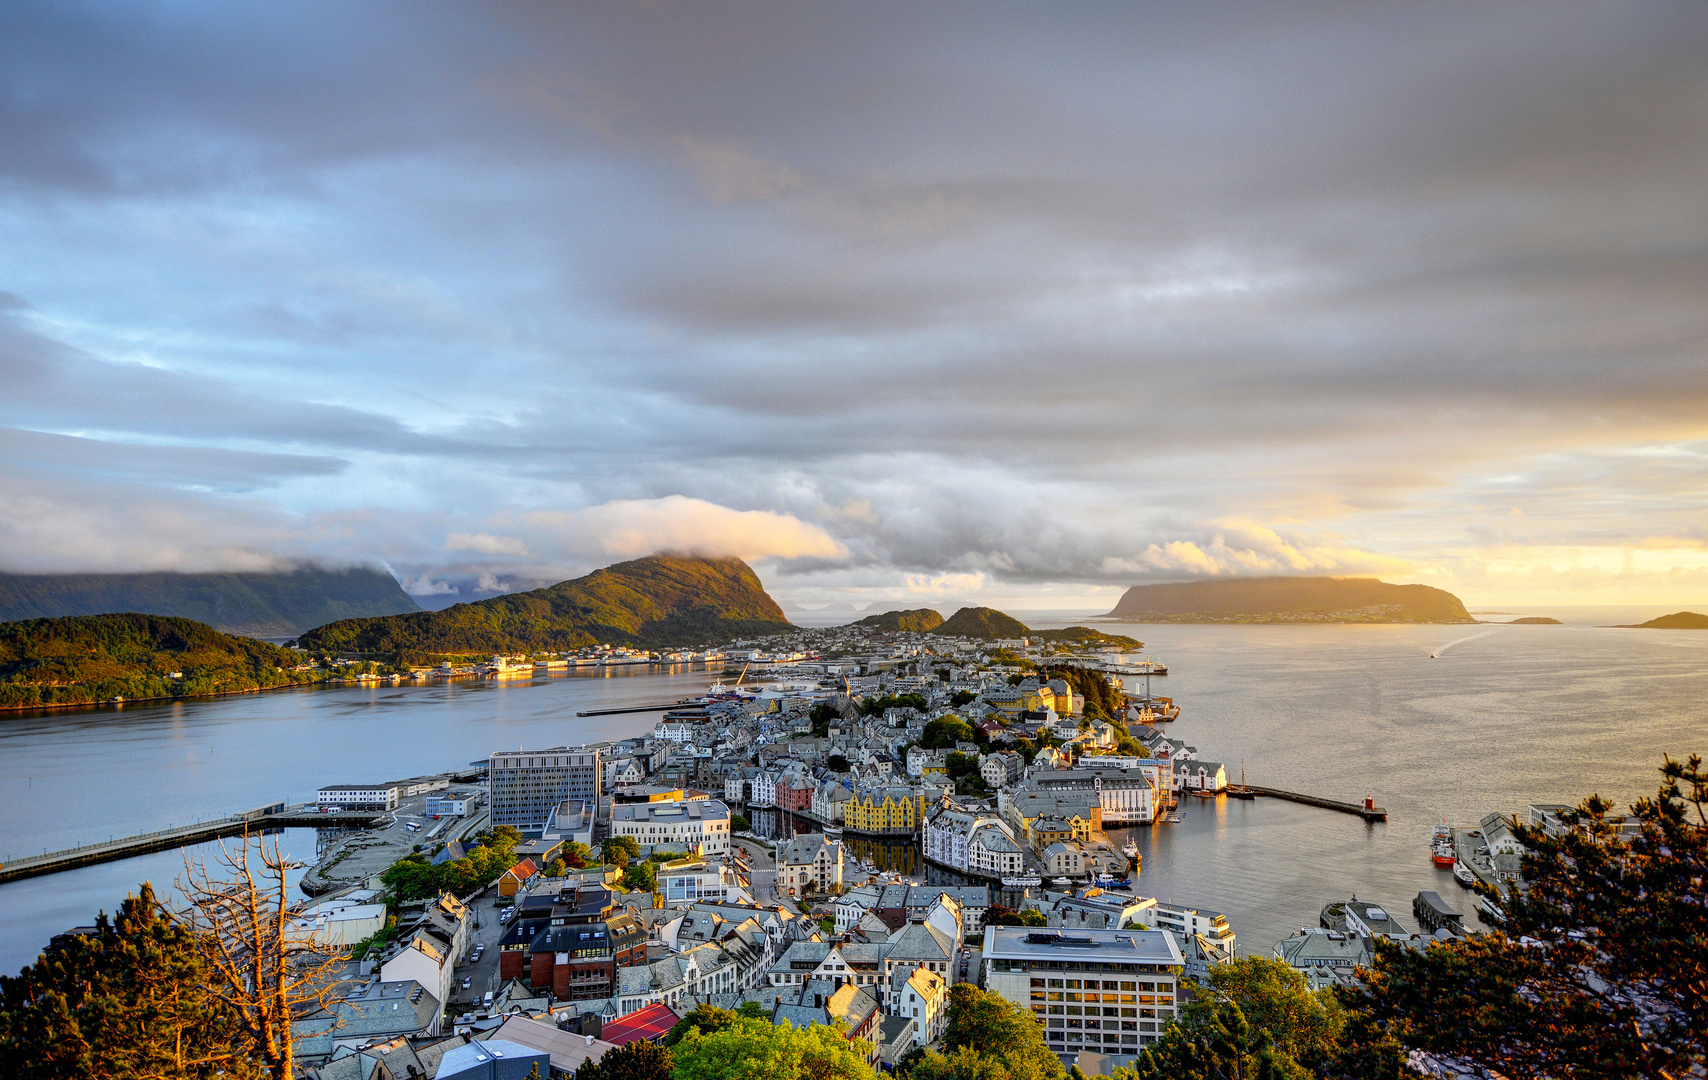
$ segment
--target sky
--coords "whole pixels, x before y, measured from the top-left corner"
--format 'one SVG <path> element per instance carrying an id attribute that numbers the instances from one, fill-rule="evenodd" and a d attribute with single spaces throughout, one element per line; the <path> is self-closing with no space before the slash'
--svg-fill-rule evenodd
<path id="1" fill-rule="evenodd" d="M 1103 609 L 1132 584 L 1245 574 L 1367 574 L 1452 589 L 1470 605 L 1708 603 L 1708 8 L 1699 3 L 745 4 L 17 3 L 0 6 L 0 570 L 39 573 L 379 564 L 431 606 L 549 583 L 657 549 L 743 556 L 784 604 Z"/>

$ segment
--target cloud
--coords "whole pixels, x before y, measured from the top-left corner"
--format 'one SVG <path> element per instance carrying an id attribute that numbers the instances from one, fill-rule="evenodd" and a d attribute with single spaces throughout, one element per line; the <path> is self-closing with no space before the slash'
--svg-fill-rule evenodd
<path id="1" fill-rule="evenodd" d="M 626 558 L 664 551 L 719 557 L 735 556 L 744 559 L 837 559 L 846 555 L 848 550 L 821 527 L 785 514 L 766 511 L 742 511 L 694 498 L 675 495 L 646 500 L 620 500 L 572 511 L 530 513 L 525 519 L 528 525 L 554 538 L 560 552 L 596 552 Z"/>
<path id="2" fill-rule="evenodd" d="M 446 537 L 445 550 L 453 552 L 471 552 L 484 555 L 496 555 L 520 558 L 530 558 L 532 554 L 523 540 L 513 537 L 503 537 L 486 534 L 451 533 Z"/>

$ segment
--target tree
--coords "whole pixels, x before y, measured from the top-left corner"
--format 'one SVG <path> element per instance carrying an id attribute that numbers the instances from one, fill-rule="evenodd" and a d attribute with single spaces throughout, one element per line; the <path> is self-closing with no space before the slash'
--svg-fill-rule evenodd
<path id="1" fill-rule="evenodd" d="M 640 855 L 639 843 L 631 837 L 623 836 L 610 836 L 601 843 L 601 856 L 605 863 L 625 868 L 631 860 L 638 859 Z"/>
<path id="2" fill-rule="evenodd" d="M 1666 757 L 1658 794 L 1631 807 L 1640 832 L 1622 837 L 1606 819 L 1611 804 L 1594 794 L 1561 818 L 1568 826 L 1554 835 L 1525 825 L 1516 828 L 1526 889 L 1478 889 L 1503 907 L 1506 922 L 1500 931 L 1410 951 L 1379 945 L 1361 991 L 1344 994 L 1345 1004 L 1368 1014 L 1373 1036 L 1510 1074 L 1580 1079 L 1693 1075 L 1708 1064 L 1708 935 L 1703 934 L 1703 881 L 1708 878 L 1708 779 L 1696 754 L 1682 763 Z"/>
<path id="3" fill-rule="evenodd" d="M 721 1030 L 738 1019 L 737 1013 L 701 1003 L 679 1020 L 663 1038 L 662 1044 L 667 1047 L 674 1047 L 687 1035 L 690 1030 L 697 1029 L 707 1034 Z"/>
<path id="4" fill-rule="evenodd" d="M 658 885 L 655 872 L 651 863 L 642 861 L 629 864 L 624 870 L 623 877 L 624 883 L 632 888 L 646 892 L 654 892 L 658 890 Z"/>
<path id="5" fill-rule="evenodd" d="M 959 779 L 970 774 L 976 774 L 979 768 L 979 760 L 977 756 L 962 753 L 957 751 L 946 755 L 945 763 L 948 774 L 952 779 Z"/>
<path id="6" fill-rule="evenodd" d="M 1311 1080 L 1313 1074 L 1273 1049 L 1266 1034 L 1251 1025 L 1237 1004 L 1227 998 L 1211 998 L 1192 1022 L 1171 1024 L 1161 1038 L 1143 1050 L 1132 1071 L 1120 1070 L 1122 1080 L 1231 1080 L 1239 1076 L 1251 1080 Z"/>
<path id="7" fill-rule="evenodd" d="M 751 832 L 751 821 L 746 817 L 738 813 L 732 813 L 730 816 L 730 823 L 732 831 L 737 832 Z"/>
<path id="8" fill-rule="evenodd" d="M 992 905 L 987 909 L 983 925 L 1037 927 L 1043 927 L 1047 924 L 1045 917 L 1038 909 L 1028 908 L 1017 911 L 998 905 Z"/>
<path id="9" fill-rule="evenodd" d="M 951 697 L 950 702 L 951 706 L 955 708 L 959 708 L 970 703 L 976 699 L 977 695 L 971 691 L 965 690 L 955 692 Z"/>
<path id="10" fill-rule="evenodd" d="M 1342 1008 L 1331 994 L 1312 992 L 1303 976 L 1280 960 L 1258 956 L 1245 956 L 1225 965 L 1212 966 L 1209 972 L 1210 988 L 1182 1010 L 1182 1024 L 1189 1026 L 1200 1003 L 1220 998 L 1234 1002 L 1254 1029 L 1265 1032 L 1279 1051 L 1298 1061 L 1315 1061 L 1333 1052 L 1344 1020 Z"/>
<path id="11" fill-rule="evenodd" d="M 568 866 L 573 869 L 581 869 L 591 865 L 594 855 L 592 849 L 586 844 L 576 841 L 572 841 L 563 846 L 562 857 Z"/>
<path id="12" fill-rule="evenodd" d="M 590 1058 L 583 1061 L 574 1074 L 575 1080 L 669 1080 L 674 1066 L 674 1056 L 671 1051 L 645 1039 L 639 1039 L 608 1051 L 597 1062 Z"/>
<path id="13" fill-rule="evenodd" d="M 552 861 L 546 868 L 545 875 L 549 878 L 560 878 L 565 876 L 568 871 L 568 866 L 565 860 L 561 857 Z"/>
<path id="14" fill-rule="evenodd" d="M 1336 1054 L 1344 1017 L 1339 1005 L 1329 993 L 1313 993 L 1302 976 L 1280 961 L 1259 957 L 1243 957 L 1228 965 L 1211 967 L 1208 986 L 1203 986 L 1135 1067 L 1136 1080 L 1211 1080 L 1224 1076 L 1299 1078 L 1316 1077 L 1312 1067 Z M 1377 1071 L 1369 1074 L 1372 1080 L 1388 1075 Z"/>
<path id="15" fill-rule="evenodd" d="M 169 917 L 157 901 L 151 885 L 144 883 L 137 894 L 125 897 L 115 917 L 99 914 L 94 934 L 77 935 L 48 950 L 16 977 L 0 977 L 0 1061 L 6 1062 L 6 1074 L 23 1080 L 40 1078 L 202 1080 L 225 1077 L 235 1080 L 264 1075 L 247 1050 L 247 1038 L 232 1010 L 208 990 L 205 954 L 195 934 Z"/>
<path id="16" fill-rule="evenodd" d="M 214 877 L 205 860 L 194 862 L 186 855 L 186 872 L 178 887 L 190 905 L 181 918 L 202 946 L 209 992 L 232 1012 L 237 1026 L 247 1037 L 253 1053 L 274 1080 L 293 1080 L 295 1067 L 292 1018 L 322 1008 L 345 984 L 335 976 L 346 958 L 342 948 L 325 946 L 289 931 L 289 874 L 304 865 L 285 857 L 275 841 L 270 851 L 264 840 L 244 834 L 242 845 L 234 850 L 222 842 L 216 861 L 228 877 Z M 259 860 L 262 869 L 257 875 L 251 860 Z"/>
<path id="17" fill-rule="evenodd" d="M 844 1025 L 815 1025 L 799 1030 L 788 1024 L 773 1026 L 762 1020 L 740 1017 L 714 1034 L 691 1029 L 683 1038 L 676 1053 L 675 1080 L 858 1080 L 874 1080 L 875 1074 L 862 1053 L 864 1043 L 848 1040 Z"/>
<path id="18" fill-rule="evenodd" d="M 995 993 L 986 992 L 968 983 L 958 983 L 950 989 L 947 1023 L 942 1043 L 947 1053 L 928 1051 L 915 1066 L 915 1074 L 931 1079 L 979 1080 L 1004 1076 L 1017 1080 L 1059 1080 L 1065 1074 L 1060 1061 L 1046 1045 L 1040 1023 L 1028 1012 L 1022 1010 Z M 969 1053 L 999 1064 L 1003 1072 L 981 1072 Z"/>
<path id="19" fill-rule="evenodd" d="M 973 741 L 973 728 L 959 717 L 954 715 L 947 715 L 933 720 L 926 724 L 918 744 L 925 749 L 953 747 L 960 741 Z"/>
<path id="20" fill-rule="evenodd" d="M 823 738 L 828 736 L 830 726 L 841 719 L 840 712 L 827 702 L 818 702 L 809 713 L 812 737 Z"/>

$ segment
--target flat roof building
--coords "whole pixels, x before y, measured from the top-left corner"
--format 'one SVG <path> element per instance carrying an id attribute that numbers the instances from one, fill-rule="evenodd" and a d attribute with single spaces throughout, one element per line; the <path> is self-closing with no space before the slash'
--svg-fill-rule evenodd
<path id="1" fill-rule="evenodd" d="M 632 803 L 612 806 L 611 835 L 632 837 L 645 853 L 659 849 L 706 855 L 728 854 L 730 847 L 730 811 L 724 803 L 712 799 L 688 802 Z"/>
<path id="2" fill-rule="evenodd" d="M 555 809 L 567 799 L 596 805 L 603 792 L 603 747 L 557 747 L 544 750 L 495 751 L 490 758 L 488 783 L 491 818 L 494 825 L 510 825 L 526 833 L 540 834 L 551 820 Z"/>
<path id="3" fill-rule="evenodd" d="M 1172 933 L 1154 930 L 1040 930 L 1032 928 L 986 926 L 982 953 L 988 989 L 1033 1014 L 1043 1027 L 1048 1047 L 1067 1058 L 1084 1049 L 1114 1056 L 1136 1056 L 1144 1045 L 1154 1042 L 1176 1014 L 1176 986 L 1185 962 Z"/>

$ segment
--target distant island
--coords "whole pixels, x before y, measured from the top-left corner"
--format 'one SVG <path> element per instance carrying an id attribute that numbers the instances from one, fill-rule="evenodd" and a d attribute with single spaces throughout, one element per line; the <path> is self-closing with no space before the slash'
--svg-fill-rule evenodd
<path id="1" fill-rule="evenodd" d="M 319 681 L 328 677 L 326 670 L 294 671 L 302 658 L 290 650 L 248 638 L 228 635 L 189 619 L 132 613 L 9 621 L 0 625 L 0 710 L 101 703 L 120 698 L 127 700 L 216 696 Z"/>
<path id="2" fill-rule="evenodd" d="M 942 615 L 933 609 L 923 608 L 889 611 L 860 619 L 849 625 L 881 632 L 900 632 L 923 633 L 931 632 L 944 623 Z"/>
<path id="3" fill-rule="evenodd" d="M 1508 621 L 1507 625 L 1562 625 L 1560 620 L 1549 617 L 1522 617 Z"/>
<path id="4" fill-rule="evenodd" d="M 1187 623 L 1476 623 L 1461 601 L 1451 593 L 1424 585 L 1393 585 L 1369 578 L 1299 577 L 1256 577 L 1131 587 L 1105 618 L 1134 622 Z"/>
<path id="5" fill-rule="evenodd" d="M 0 574 L 0 621 L 121 613 L 142 613 L 191 619 L 227 632 L 253 637 L 288 637 L 334 620 L 420 611 L 419 605 L 384 570 L 361 568 L 337 570 L 306 568 L 291 571 L 266 573 Z"/>
<path id="6" fill-rule="evenodd" d="M 1687 611 L 1682 611 L 1662 616 L 1639 624 L 1624 624 L 1615 628 L 1682 629 L 1692 630 L 1708 629 L 1708 615 Z"/>
<path id="7" fill-rule="evenodd" d="M 697 644 L 784 633 L 794 629 L 752 570 L 743 560 L 659 554 L 621 563 L 545 588 L 454 605 L 441 611 L 341 620 L 311 630 L 299 636 L 298 645 L 313 652 L 395 657 L 403 663 L 445 655 L 483 655 L 570 650 L 602 643 L 651 648 Z"/>
<path id="8" fill-rule="evenodd" d="M 1051 630 L 1034 630 L 1005 613 L 989 607 L 965 607 L 929 632 L 941 636 L 992 640 L 1025 638 L 1064 643 L 1072 642 L 1118 647 L 1135 650 L 1143 647 L 1143 643 L 1128 636 L 1110 634 L 1091 628 L 1080 626 Z"/>

